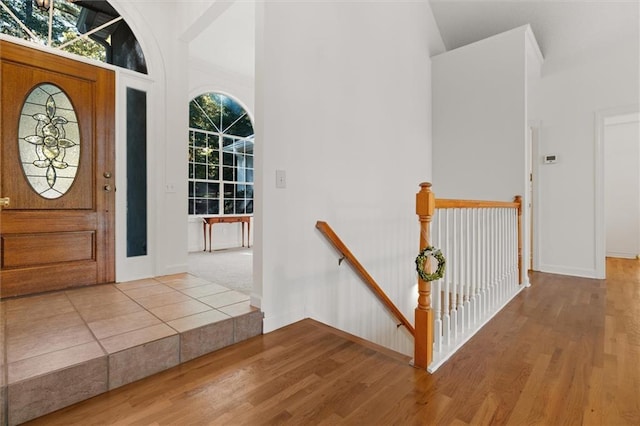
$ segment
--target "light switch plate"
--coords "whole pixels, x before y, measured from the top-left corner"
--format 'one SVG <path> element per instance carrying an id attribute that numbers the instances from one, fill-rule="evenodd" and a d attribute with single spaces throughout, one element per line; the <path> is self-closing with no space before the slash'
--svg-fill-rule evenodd
<path id="1" fill-rule="evenodd" d="M 286 188 L 286 172 L 283 170 L 276 170 L 276 188 Z"/>

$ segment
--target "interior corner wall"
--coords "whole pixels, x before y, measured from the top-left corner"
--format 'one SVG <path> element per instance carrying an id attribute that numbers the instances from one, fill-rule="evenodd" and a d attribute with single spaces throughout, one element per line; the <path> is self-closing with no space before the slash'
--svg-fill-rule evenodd
<path id="1" fill-rule="evenodd" d="M 426 17 L 430 12 L 428 2 L 263 2 L 257 10 L 256 43 L 256 135 L 257 200 L 256 209 L 256 238 L 255 285 L 262 289 L 262 309 L 265 314 L 264 329 L 268 332 L 308 316 L 366 339 L 405 353 L 412 352 L 413 339 L 386 311 L 347 263 L 338 264 L 339 255 L 314 226 L 318 220 L 327 221 L 397 306 L 412 320 L 417 297 L 414 259 L 418 251 L 419 231 L 414 202 L 419 183 L 431 178 L 431 123 L 430 66 Z M 276 170 L 286 172 L 286 188 L 276 188 Z M 381 29 L 393 28 L 392 35 Z"/>
<path id="2" fill-rule="evenodd" d="M 539 267 L 540 271 L 596 278 L 602 278 L 598 273 L 596 254 L 597 239 L 595 221 L 595 211 L 604 200 L 596 200 L 595 186 L 596 172 L 596 152 L 595 143 L 596 113 L 640 103 L 640 56 L 640 33 L 628 40 L 600 50 L 579 52 L 567 57 L 546 57 L 542 69 L 542 75 L 538 85 L 532 92 L 532 114 L 541 124 L 539 131 L 539 148 L 537 190 L 539 197 L 539 225 L 537 230 L 539 241 Z M 541 157 L 546 154 L 556 154 L 559 160 L 553 164 L 542 164 Z"/>
<path id="3" fill-rule="evenodd" d="M 446 198 L 512 201 L 515 195 L 526 195 L 524 166 L 526 127 L 526 100 L 525 27 L 521 27 L 433 57 L 432 79 L 433 95 L 433 190 L 436 196 Z"/>

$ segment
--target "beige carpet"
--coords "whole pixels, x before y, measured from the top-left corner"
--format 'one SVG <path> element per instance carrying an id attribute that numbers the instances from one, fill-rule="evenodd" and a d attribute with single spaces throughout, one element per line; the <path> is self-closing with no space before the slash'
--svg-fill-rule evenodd
<path id="1" fill-rule="evenodd" d="M 189 253 L 189 273 L 215 283 L 246 294 L 251 294 L 253 280 L 252 275 L 253 254 L 251 248 L 235 248 L 231 249 L 217 250 L 211 252 L 206 252 L 202 251 Z"/>

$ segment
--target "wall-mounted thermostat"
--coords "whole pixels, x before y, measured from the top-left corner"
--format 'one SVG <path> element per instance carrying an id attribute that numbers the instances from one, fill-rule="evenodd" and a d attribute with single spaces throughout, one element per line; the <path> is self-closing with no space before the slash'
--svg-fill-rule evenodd
<path id="1" fill-rule="evenodd" d="M 549 164 L 556 163 L 558 160 L 558 156 L 555 154 L 548 154 L 543 156 L 543 161 L 545 164 Z"/>

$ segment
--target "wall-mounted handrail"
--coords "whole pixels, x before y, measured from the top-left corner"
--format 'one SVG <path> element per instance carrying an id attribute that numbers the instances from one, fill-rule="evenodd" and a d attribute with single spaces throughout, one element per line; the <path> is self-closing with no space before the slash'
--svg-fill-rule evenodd
<path id="1" fill-rule="evenodd" d="M 323 221 L 317 221 L 316 228 L 321 231 L 332 244 L 337 251 L 341 254 L 343 259 L 346 259 L 383 304 L 390 310 L 401 324 L 415 337 L 415 330 L 413 326 L 400 311 L 379 286 L 373 278 L 360 263 L 327 223 Z"/>

